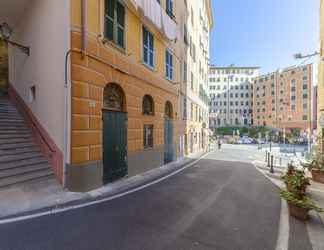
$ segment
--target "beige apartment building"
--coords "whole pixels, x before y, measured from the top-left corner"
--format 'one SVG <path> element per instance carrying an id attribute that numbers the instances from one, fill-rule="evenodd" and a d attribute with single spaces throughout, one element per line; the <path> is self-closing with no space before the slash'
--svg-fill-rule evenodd
<path id="1" fill-rule="evenodd" d="M 183 4 L 184 12 L 182 27 L 183 27 L 183 39 L 184 43 L 182 49 L 182 79 L 180 89 L 179 138 L 179 148 L 180 156 L 189 155 L 193 153 L 203 152 L 207 149 L 209 138 L 209 117 L 208 106 L 209 96 L 208 75 L 209 53 L 209 45 L 210 32 L 213 26 L 213 20 L 210 0 L 205 0 L 201 1 L 177 1 Z"/>
<path id="2" fill-rule="evenodd" d="M 254 84 L 253 114 L 255 126 L 267 126 L 288 131 L 295 128 L 305 132 L 316 127 L 316 87 L 313 83 L 313 67 L 312 63 L 307 65 L 287 68 L 261 76 L 255 79 Z"/>
<path id="3" fill-rule="evenodd" d="M 225 67 L 211 66 L 209 71 L 210 97 L 210 128 L 214 131 L 216 128 L 230 126 L 251 126 L 253 123 L 253 114 L 252 110 L 253 104 L 253 88 L 254 80 L 258 75 L 259 67 L 239 67 L 233 66 Z"/>

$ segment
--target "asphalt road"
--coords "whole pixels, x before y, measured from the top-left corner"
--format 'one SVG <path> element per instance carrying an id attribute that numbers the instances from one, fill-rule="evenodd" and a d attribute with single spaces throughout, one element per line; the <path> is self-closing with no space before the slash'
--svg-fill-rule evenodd
<path id="1" fill-rule="evenodd" d="M 251 165 L 247 163 L 220 161 L 213 159 L 216 153 L 212 153 L 205 159 L 201 160 L 194 166 L 166 180 L 142 190 L 114 200 L 98 204 L 93 206 L 29 220 L 0 226 L 0 250 L 7 250 L 64 250 L 200 250 L 242 250 L 274 250 L 276 246 L 280 209 L 280 200 L 277 193 L 277 188 L 272 184 Z"/>

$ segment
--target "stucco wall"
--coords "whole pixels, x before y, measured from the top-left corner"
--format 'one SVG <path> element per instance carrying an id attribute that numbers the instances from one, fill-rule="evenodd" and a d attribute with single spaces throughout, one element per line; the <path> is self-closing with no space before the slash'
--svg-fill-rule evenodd
<path id="1" fill-rule="evenodd" d="M 59 149 L 63 151 L 64 135 L 64 75 L 65 69 L 64 65 L 65 59 L 65 53 L 69 50 L 70 40 L 70 35 L 69 31 L 70 21 L 69 1 L 63 0 L 30 0 L 28 5 L 20 19 L 13 27 L 14 31 L 12 38 L 15 41 L 30 47 L 30 56 L 23 54 L 18 48 L 9 47 L 9 81 L 32 111 L 38 120 L 51 137 Z M 34 101 L 30 103 L 29 96 L 29 90 L 32 85 L 36 85 L 36 97 Z"/>
<path id="2" fill-rule="evenodd" d="M 7 47 L 6 47 L 4 42 L 0 40 L 0 92 L 6 90 L 8 78 L 8 58 Z"/>
<path id="3" fill-rule="evenodd" d="M 320 117 L 324 112 L 323 113 L 324 107 L 324 61 L 320 60 L 318 64 L 318 73 L 317 77 L 318 77 L 317 81 L 318 87 L 318 97 L 317 108 L 318 112 L 317 115 L 318 121 L 319 123 Z M 320 58 L 323 58 L 324 54 L 324 0 L 321 0 L 320 11 Z M 318 130 L 321 136 L 321 129 L 320 124 L 318 124 Z"/>

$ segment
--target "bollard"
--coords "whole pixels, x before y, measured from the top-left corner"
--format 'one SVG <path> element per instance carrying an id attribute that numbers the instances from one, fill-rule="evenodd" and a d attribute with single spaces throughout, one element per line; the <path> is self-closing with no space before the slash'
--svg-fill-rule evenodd
<path id="1" fill-rule="evenodd" d="M 268 153 L 267 160 L 267 167 L 270 167 L 270 153 Z"/>
<path id="2" fill-rule="evenodd" d="M 266 151 L 265 163 L 266 162 L 268 161 L 267 156 L 268 158 L 268 151 Z"/>
<path id="3" fill-rule="evenodd" d="M 271 155 L 271 160 L 270 169 L 270 173 L 272 173 L 273 175 L 274 171 L 273 160 L 273 157 L 275 156 Z"/>

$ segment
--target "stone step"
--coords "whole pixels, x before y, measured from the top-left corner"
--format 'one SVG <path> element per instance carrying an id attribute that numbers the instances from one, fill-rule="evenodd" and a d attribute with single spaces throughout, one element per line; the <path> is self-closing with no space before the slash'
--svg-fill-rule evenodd
<path id="1" fill-rule="evenodd" d="M 24 133 L 28 132 L 31 133 L 31 129 L 27 126 L 23 127 L 8 127 L 0 128 L 0 134 L 4 134 L 19 133 Z"/>
<path id="2" fill-rule="evenodd" d="M 12 138 L 0 139 L 0 145 L 6 145 L 18 143 L 27 143 L 32 142 L 32 138 L 30 137 L 28 138 Z"/>
<path id="3" fill-rule="evenodd" d="M 32 134 L 27 132 L 20 132 L 16 133 L 10 133 L 4 134 L 6 133 L 1 134 L 0 132 L 0 139 L 14 139 L 23 138 L 27 139 L 28 138 L 32 138 Z"/>
<path id="4" fill-rule="evenodd" d="M 29 133 L 31 134 L 32 132 L 30 128 L 26 127 L 24 127 L 20 128 L 12 129 L 0 130 L 0 135 L 4 135 L 17 134 L 24 134 Z"/>
<path id="5" fill-rule="evenodd" d="M 21 114 L 15 110 L 6 110 L 0 109 L 0 117 L 6 117 L 11 115 L 12 116 L 17 116 L 21 117 Z"/>
<path id="6" fill-rule="evenodd" d="M 16 161 L 7 163 L 0 163 L 0 170 L 10 169 L 23 167 L 31 165 L 42 164 L 46 164 L 49 162 L 42 156 L 38 157 L 35 157 L 31 159 L 23 160 Z"/>
<path id="7" fill-rule="evenodd" d="M 13 113 L 1 113 L 0 111 L 0 119 L 4 119 L 19 120 L 23 120 L 23 117 L 21 115 Z"/>
<path id="8" fill-rule="evenodd" d="M 19 148 L 22 148 L 35 147 L 35 144 L 31 142 L 29 143 L 17 143 L 5 145 L 1 145 L 0 143 L 0 150 L 7 150 Z"/>
<path id="9" fill-rule="evenodd" d="M 15 123 L 7 124 L 1 124 L 0 122 L 0 130 L 13 130 L 18 129 L 27 128 L 27 125 L 23 123 L 18 123 L 20 124 Z"/>
<path id="10" fill-rule="evenodd" d="M 0 104 L 0 110 L 3 111 L 13 111 L 18 112 L 18 110 L 13 106 L 1 106 Z"/>
<path id="11" fill-rule="evenodd" d="M 5 124 L 25 124 L 25 120 L 23 118 L 15 119 L 4 118 L 0 118 L 0 125 Z"/>
<path id="12" fill-rule="evenodd" d="M 38 171 L 46 170 L 50 170 L 50 166 L 47 164 L 34 164 L 36 165 L 31 165 L 23 167 L 17 168 L 12 169 L 0 170 L 0 181 L 1 183 L 1 179 L 16 176 L 31 173 Z"/>
<path id="13" fill-rule="evenodd" d="M 52 170 L 50 169 L 44 169 L 46 170 L 42 170 L 25 174 L 16 176 L 8 177 L 0 180 L 0 188 L 3 188 L 8 187 L 14 185 L 20 184 L 32 181 L 39 180 L 43 179 L 50 178 L 54 177 L 54 174 Z"/>
<path id="14" fill-rule="evenodd" d="M 0 155 L 0 164 L 12 162 L 24 160 L 32 159 L 36 157 L 42 157 L 41 153 L 39 151 L 37 152 L 29 152 L 17 154 L 9 155 Z"/>
<path id="15" fill-rule="evenodd" d="M 34 146 L 23 148 L 15 148 L 7 150 L 0 149 L 0 156 L 6 156 L 17 155 L 27 153 L 37 153 L 35 152 L 41 153 L 40 148 L 34 145 Z"/>

